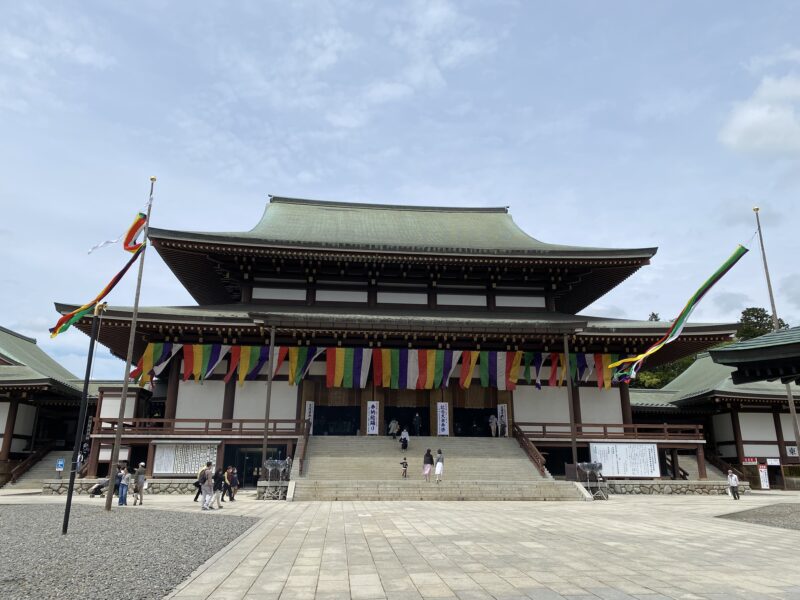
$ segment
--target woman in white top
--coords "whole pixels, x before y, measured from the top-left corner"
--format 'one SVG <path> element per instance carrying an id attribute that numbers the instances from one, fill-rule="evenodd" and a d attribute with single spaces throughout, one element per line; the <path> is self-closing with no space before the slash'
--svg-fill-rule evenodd
<path id="1" fill-rule="evenodd" d="M 441 449 L 439 449 L 435 458 L 435 473 L 437 485 L 442 479 L 444 467 L 444 458 Z"/>

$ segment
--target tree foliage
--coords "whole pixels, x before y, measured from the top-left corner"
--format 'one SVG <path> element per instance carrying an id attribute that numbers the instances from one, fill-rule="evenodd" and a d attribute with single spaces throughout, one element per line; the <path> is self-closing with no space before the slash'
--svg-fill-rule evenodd
<path id="1" fill-rule="evenodd" d="M 750 307 L 743 310 L 739 321 L 736 336 L 737 340 L 745 340 L 755 338 L 773 331 L 773 327 L 771 313 L 765 309 L 760 307 Z M 778 319 L 780 329 L 786 329 L 788 326 L 782 319 Z"/>

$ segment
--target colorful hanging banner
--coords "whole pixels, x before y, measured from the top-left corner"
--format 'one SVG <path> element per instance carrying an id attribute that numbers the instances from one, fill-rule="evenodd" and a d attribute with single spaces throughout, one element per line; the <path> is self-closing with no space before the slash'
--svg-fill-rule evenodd
<path id="1" fill-rule="evenodd" d="M 747 253 L 748 249 L 743 246 L 739 245 L 730 257 L 706 280 L 689 300 L 679 315 L 674 321 L 664 336 L 642 353 L 636 356 L 630 357 L 611 363 L 608 367 L 616 367 L 626 364 L 630 365 L 624 369 L 617 370 L 616 381 L 628 382 L 636 377 L 645 359 L 660 350 L 663 346 L 672 342 L 679 337 L 692 312 L 710 289 Z"/>
<path id="2" fill-rule="evenodd" d="M 472 383 L 473 375 L 480 353 L 477 351 L 463 351 L 462 356 L 462 365 L 459 380 L 459 384 L 462 389 L 468 389 Z"/>
<path id="3" fill-rule="evenodd" d="M 326 387 L 362 388 L 366 387 L 370 369 L 373 353 L 371 349 L 366 348 L 326 348 Z"/>

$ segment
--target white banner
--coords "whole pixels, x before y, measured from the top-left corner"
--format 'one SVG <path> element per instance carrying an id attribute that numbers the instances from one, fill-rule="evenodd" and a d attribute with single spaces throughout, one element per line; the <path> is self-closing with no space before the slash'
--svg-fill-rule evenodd
<path id="1" fill-rule="evenodd" d="M 366 431 L 367 435 L 379 435 L 379 401 L 371 400 L 367 402 L 367 422 Z"/>
<path id="2" fill-rule="evenodd" d="M 606 477 L 646 477 L 650 478 L 660 477 L 660 469 L 656 444 L 634 443 L 590 443 L 591 462 L 598 462 L 602 464 L 602 474 Z"/>
<path id="3" fill-rule="evenodd" d="M 498 433 L 498 437 L 506 437 L 509 435 L 508 426 L 508 404 L 498 404 L 497 407 Z"/>
<path id="4" fill-rule="evenodd" d="M 446 402 L 437 402 L 437 436 L 449 436 L 449 404 Z"/>
<path id="5" fill-rule="evenodd" d="M 309 434 L 313 434 L 314 411 L 315 405 L 314 401 L 306 401 L 305 406 L 305 420 L 311 422 L 310 430 Z"/>

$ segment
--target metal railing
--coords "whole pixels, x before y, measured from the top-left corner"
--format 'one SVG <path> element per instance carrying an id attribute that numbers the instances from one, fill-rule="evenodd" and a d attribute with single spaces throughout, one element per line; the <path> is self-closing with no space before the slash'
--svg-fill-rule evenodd
<path id="1" fill-rule="evenodd" d="M 680 440 L 703 441 L 703 425 L 643 424 L 596 423 L 575 423 L 576 439 L 634 440 L 639 439 Z M 571 423 L 516 422 L 525 437 L 537 440 L 543 440 L 555 438 L 571 438 Z"/>
<path id="2" fill-rule="evenodd" d="M 543 477 L 546 477 L 545 459 L 530 439 L 517 424 L 513 424 L 512 429 L 512 434 L 518 442 L 520 446 Z"/>
<path id="3" fill-rule="evenodd" d="M 139 434 L 181 434 L 204 435 L 257 435 L 264 433 L 266 420 L 262 419 L 212 419 L 192 418 L 174 419 L 152 418 L 123 418 L 123 433 L 128 435 Z M 288 419 L 269 419 L 268 429 L 269 435 L 286 436 L 302 436 L 304 432 L 304 421 Z M 119 419 L 115 418 L 99 418 L 94 421 L 93 434 L 115 433 Z"/>

